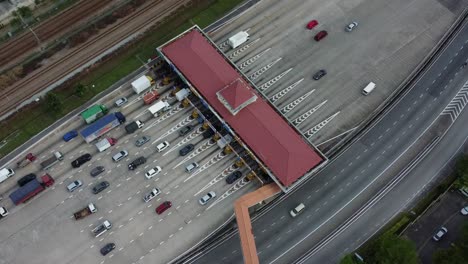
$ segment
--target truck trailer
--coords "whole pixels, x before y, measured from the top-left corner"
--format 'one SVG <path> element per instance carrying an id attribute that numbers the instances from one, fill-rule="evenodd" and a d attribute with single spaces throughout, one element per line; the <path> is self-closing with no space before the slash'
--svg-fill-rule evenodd
<path id="1" fill-rule="evenodd" d="M 89 203 L 88 206 L 74 213 L 74 216 L 76 220 L 78 220 L 84 218 L 89 215 L 94 213 L 97 212 L 97 209 L 93 203 Z"/>
<path id="2" fill-rule="evenodd" d="M 48 174 L 46 174 L 41 177 L 42 182 L 40 182 L 36 179 L 33 180 L 24 185 L 13 192 L 9 195 L 10 198 L 15 205 L 18 205 L 27 201 L 35 196 L 41 192 L 47 187 L 52 186 L 54 183 L 54 179 Z"/>
<path id="3" fill-rule="evenodd" d="M 43 170 L 47 170 L 48 169 L 60 161 L 64 160 L 62 159 L 64 158 L 62 153 L 58 151 L 57 151 L 53 153 L 53 156 L 40 163 L 41 166 Z"/>
<path id="4" fill-rule="evenodd" d="M 237 33 L 228 39 L 228 45 L 233 49 L 237 48 L 238 47 L 244 43 L 249 40 L 249 35 L 247 32 L 243 31 Z"/>
<path id="5" fill-rule="evenodd" d="M 108 132 L 112 129 L 118 126 L 126 121 L 125 117 L 121 112 L 116 112 L 107 115 L 79 132 L 86 142 L 89 143 Z"/>
<path id="6" fill-rule="evenodd" d="M 110 147 L 116 144 L 117 143 L 117 139 L 113 138 L 105 138 L 99 141 L 95 144 L 99 152 L 103 152 L 104 151 Z"/>
<path id="7" fill-rule="evenodd" d="M 108 110 L 106 106 L 104 105 L 94 105 L 82 113 L 81 114 L 82 118 L 84 119 L 87 124 L 89 124 L 95 121 L 106 114 L 107 114 Z"/>
<path id="8" fill-rule="evenodd" d="M 136 94 L 139 94 L 145 90 L 151 87 L 152 84 L 154 84 L 154 80 L 150 77 L 145 75 L 143 75 L 131 83 L 131 85 Z"/>

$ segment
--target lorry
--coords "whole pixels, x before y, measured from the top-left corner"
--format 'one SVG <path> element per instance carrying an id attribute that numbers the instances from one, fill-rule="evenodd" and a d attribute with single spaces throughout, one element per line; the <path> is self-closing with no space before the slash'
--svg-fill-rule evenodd
<path id="1" fill-rule="evenodd" d="M 183 89 L 182 89 L 176 93 L 175 94 L 176 97 L 179 102 L 185 99 L 191 92 L 189 89 L 185 88 Z"/>
<path id="2" fill-rule="evenodd" d="M 157 91 L 150 91 L 144 95 L 143 100 L 146 105 L 148 105 L 152 103 L 160 97 L 160 96 Z"/>
<path id="3" fill-rule="evenodd" d="M 81 135 L 86 142 L 89 143 L 108 132 L 112 129 L 118 126 L 126 121 L 125 117 L 122 113 L 118 112 L 114 112 L 103 117 L 94 123 L 89 125 L 89 126 L 80 131 Z"/>
<path id="4" fill-rule="evenodd" d="M 107 114 L 108 110 L 106 106 L 104 105 L 93 105 L 93 106 L 89 108 L 85 111 L 81 113 L 81 115 L 84 120 L 87 124 L 89 124 L 95 121 L 106 114 Z"/>
<path id="5" fill-rule="evenodd" d="M 103 223 L 93 229 L 92 232 L 96 238 L 102 235 L 103 234 L 112 227 L 112 224 L 107 220 L 106 219 Z"/>
<path id="6" fill-rule="evenodd" d="M 36 158 L 32 153 L 28 153 L 25 157 L 25 158 L 17 162 L 17 166 L 18 168 L 22 168 L 28 165 L 35 160 L 36 160 Z"/>
<path id="7" fill-rule="evenodd" d="M 74 213 L 74 216 L 76 220 L 82 219 L 89 215 L 94 213 L 97 212 L 97 209 L 93 203 L 89 203 L 86 207 Z"/>
<path id="8" fill-rule="evenodd" d="M 238 47 L 244 43 L 249 40 L 249 35 L 248 33 L 244 31 L 240 31 L 228 39 L 228 45 L 233 49 L 237 48 Z"/>
<path id="9" fill-rule="evenodd" d="M 5 217 L 9 214 L 8 210 L 4 207 L 0 207 L 0 219 L 4 218 Z"/>
<path id="10" fill-rule="evenodd" d="M 47 187 L 49 187 L 53 185 L 55 181 L 54 180 L 49 174 L 46 174 L 42 176 L 41 177 L 42 182 L 40 182 L 36 179 L 33 180 L 28 182 L 28 183 L 21 187 L 16 190 L 9 195 L 10 198 L 15 205 L 20 205 L 18 204 L 24 203 L 35 196 L 41 192 Z"/>
<path id="11" fill-rule="evenodd" d="M 0 170 L 0 183 L 1 183 L 7 179 L 13 176 L 16 173 L 11 169 L 7 168 L 3 168 L 1 169 Z"/>
<path id="12" fill-rule="evenodd" d="M 128 134 L 134 133 L 137 129 L 142 128 L 144 125 L 144 123 L 139 120 L 137 120 L 125 126 L 125 130 L 126 130 Z"/>
<path id="13" fill-rule="evenodd" d="M 145 75 L 143 75 L 131 83 L 131 85 L 136 94 L 139 94 L 150 87 L 154 84 L 154 80 L 150 77 Z"/>
<path id="14" fill-rule="evenodd" d="M 62 161 L 64 157 L 62 153 L 58 151 L 57 151 L 53 153 L 53 156 L 40 163 L 41 166 L 43 170 L 47 170 L 48 169 L 60 161 Z"/>
<path id="15" fill-rule="evenodd" d="M 104 151 L 110 147 L 116 144 L 117 143 L 117 139 L 113 138 L 105 138 L 99 141 L 95 144 L 99 152 L 103 152 Z"/>
<path id="16" fill-rule="evenodd" d="M 158 117 L 159 116 L 163 113 L 171 109 L 171 107 L 169 103 L 165 101 L 159 101 L 147 109 L 154 117 Z"/>

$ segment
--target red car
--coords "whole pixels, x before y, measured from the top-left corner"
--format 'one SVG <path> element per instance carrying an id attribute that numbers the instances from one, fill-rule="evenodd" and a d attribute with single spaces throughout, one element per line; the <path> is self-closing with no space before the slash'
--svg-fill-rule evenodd
<path id="1" fill-rule="evenodd" d="M 323 30 L 319 32 L 314 36 L 314 39 L 317 41 L 319 41 L 324 38 L 328 35 L 327 31 Z"/>
<path id="2" fill-rule="evenodd" d="M 156 208 L 156 212 L 157 214 L 161 214 L 167 210 L 168 209 L 172 207 L 172 203 L 170 201 L 166 201 L 164 202 Z"/>
<path id="3" fill-rule="evenodd" d="M 307 29 L 309 29 L 309 30 L 314 28 L 314 27 L 318 25 L 318 21 L 316 20 L 311 20 L 307 25 Z"/>

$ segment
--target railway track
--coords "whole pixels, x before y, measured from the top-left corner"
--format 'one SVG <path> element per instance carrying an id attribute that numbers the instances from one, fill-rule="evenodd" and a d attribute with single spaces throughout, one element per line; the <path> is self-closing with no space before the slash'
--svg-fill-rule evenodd
<path id="1" fill-rule="evenodd" d="M 18 104 L 29 98 L 36 93 L 44 89 L 72 72 L 88 61 L 114 46 L 123 40 L 151 24 L 163 18 L 160 14 L 168 14 L 175 10 L 183 4 L 191 1 L 189 0 L 182 0 L 172 1 L 158 0 L 156 1 L 147 3 L 142 7 L 116 23 L 110 28 L 101 34 L 94 38 L 89 40 L 66 55 L 62 57 L 33 73 L 26 78 L 22 79 L 11 86 L 2 94 L 4 98 L 14 99 L 16 103 L 8 105 L 3 103 L 0 107 L 0 115 L 4 115 L 10 111 L 15 109 Z M 115 38 L 96 48 L 92 46 L 109 36 L 130 21 L 140 16 L 149 16 L 146 14 L 151 14 L 148 19 L 142 19 L 130 30 L 124 33 L 122 36 Z M 35 85 L 28 89 L 24 89 L 24 87 L 38 77 L 60 68 L 60 73 L 49 79 L 43 84 Z M 80 53 L 86 50 L 93 50 L 93 52 L 88 53 L 78 58 L 74 58 Z M 68 60 L 73 65 L 66 70 L 62 67 Z M 14 95 L 23 87 L 23 92 L 18 95 Z"/>
<path id="2" fill-rule="evenodd" d="M 83 0 L 68 8 L 58 15 L 48 19 L 33 29 L 34 31 L 41 41 L 46 41 L 55 35 L 68 29 L 74 25 L 79 21 L 83 19 L 83 14 L 89 14 L 93 13 L 109 4 L 113 0 L 103 0 L 95 1 Z M 14 38 L 0 46 L 0 65 L 4 65 L 28 51 L 39 46 L 35 37 L 30 31 L 28 31 Z"/>

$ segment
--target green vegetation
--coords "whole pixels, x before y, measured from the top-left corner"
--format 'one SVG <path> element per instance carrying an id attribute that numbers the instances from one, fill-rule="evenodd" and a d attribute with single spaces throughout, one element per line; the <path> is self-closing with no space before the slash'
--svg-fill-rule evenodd
<path id="1" fill-rule="evenodd" d="M 457 178 L 454 184 L 455 188 L 468 188 L 468 155 L 464 155 L 458 160 L 456 168 L 456 174 Z"/>
<path id="2" fill-rule="evenodd" d="M 104 90 L 142 65 L 140 59 L 145 61 L 156 53 L 156 48 L 187 29 L 196 23 L 202 28 L 212 23 L 241 2 L 242 0 L 223 1 L 219 0 L 199 0 L 191 6 L 182 10 L 150 31 L 133 45 L 94 69 L 88 74 L 75 83 L 68 84 L 68 88 L 59 89 L 53 92 L 62 106 L 61 110 L 56 112 L 49 111 L 47 100 L 28 106 L 16 113 L 14 117 L 0 123 L 2 127 L 0 131 L 0 141 L 6 139 L 8 143 L 0 149 L 0 158 L 7 154 L 50 125 L 63 116 L 82 105 Z"/>
<path id="3" fill-rule="evenodd" d="M 450 248 L 446 249 L 441 249 L 437 251 L 433 254 L 433 264 L 464 264 L 468 263 L 468 223 L 465 223 L 462 229 L 462 231 L 457 241 L 453 244 L 452 244 Z"/>

